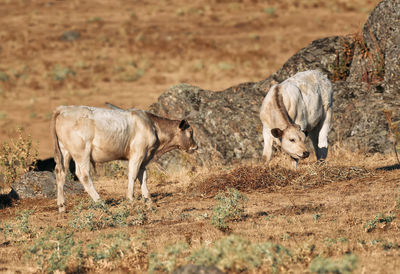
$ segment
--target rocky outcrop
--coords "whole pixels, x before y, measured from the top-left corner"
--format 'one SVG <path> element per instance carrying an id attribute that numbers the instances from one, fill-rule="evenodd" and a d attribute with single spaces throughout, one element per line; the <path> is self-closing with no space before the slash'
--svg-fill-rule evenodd
<path id="1" fill-rule="evenodd" d="M 199 164 L 217 158 L 226 163 L 247 159 L 260 159 L 262 148 L 261 122 L 258 115 L 262 100 L 272 85 L 280 82 L 300 71 L 312 69 L 319 69 L 326 73 L 333 83 L 334 91 L 334 117 L 330 140 L 331 144 L 338 142 L 350 148 L 372 153 L 377 152 L 386 153 L 392 150 L 392 146 L 387 139 L 387 124 L 382 113 L 383 109 L 394 110 L 394 121 L 400 120 L 400 68 L 399 55 L 400 44 L 399 27 L 400 2 L 396 0 L 384 0 L 373 11 L 364 27 L 363 36 L 351 35 L 344 37 L 332 37 L 316 40 L 290 58 L 276 73 L 257 83 L 246 83 L 218 92 L 207 91 L 200 88 L 184 84 L 172 87 L 159 97 L 158 102 L 150 106 L 150 111 L 156 114 L 176 119 L 187 118 L 195 129 L 195 137 L 199 144 L 199 151 L 195 158 Z M 186 162 L 186 155 L 176 151 L 165 155 L 158 161 L 164 165 L 172 166 L 177 163 L 182 164 Z"/>
<path id="2" fill-rule="evenodd" d="M 370 15 L 367 21 L 364 25 L 363 30 L 363 35 L 365 42 L 367 48 L 373 52 L 379 52 L 383 53 L 393 45 L 393 40 L 397 38 L 393 35 L 398 32 L 400 21 L 400 2 L 397 0 L 386 0 L 380 2 L 373 11 Z"/>
<path id="3" fill-rule="evenodd" d="M 55 176 L 53 173 L 46 171 L 40 172 L 30 171 L 19 177 L 21 178 L 12 184 L 12 189 L 15 191 L 18 198 L 55 198 L 57 193 L 56 180 Z M 83 193 L 84 189 L 82 185 L 78 182 L 67 180 L 64 186 L 64 190 L 66 194 L 70 194 Z"/>
<path id="4" fill-rule="evenodd" d="M 400 56 L 400 1 L 396 0 L 386 0 L 380 2 L 370 15 L 363 28 L 363 39 L 357 44 L 360 52 L 357 56 L 358 59 L 363 59 L 373 70 L 369 70 L 370 80 L 379 80 L 379 78 L 384 78 L 385 92 L 394 95 L 400 95 L 400 88 L 398 83 L 400 82 L 400 64 L 399 60 Z"/>
<path id="5" fill-rule="evenodd" d="M 396 100 L 388 100 L 384 92 L 384 88 L 379 84 L 374 85 L 363 82 L 352 82 L 340 81 L 332 84 L 335 91 L 333 108 L 334 114 L 332 129 L 329 136 L 331 144 L 340 143 L 353 150 L 361 150 L 368 153 L 377 153 L 375 152 L 387 153 L 392 152 L 393 148 L 391 144 L 388 140 L 388 134 L 387 123 L 383 114 L 383 109 L 399 110 L 398 104 L 400 98 Z"/>

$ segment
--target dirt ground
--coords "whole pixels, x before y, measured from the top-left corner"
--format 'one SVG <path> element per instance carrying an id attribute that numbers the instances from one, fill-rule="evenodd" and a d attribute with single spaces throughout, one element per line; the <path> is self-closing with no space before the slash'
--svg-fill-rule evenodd
<path id="1" fill-rule="evenodd" d="M 87 194 L 67 196 L 67 213 L 59 214 L 55 199 L 27 199 L 15 201 L 11 207 L 0 210 L 0 271 L 8 273 L 27 273 L 40 272 L 39 264 L 44 260 L 44 269 L 50 272 L 61 253 L 68 259 L 67 270 L 72 271 L 108 273 L 111 269 L 115 273 L 135 272 L 140 274 L 154 268 L 156 273 L 171 270 L 190 261 L 190 256 L 207 263 L 210 259 L 205 252 L 196 252 L 202 248 L 212 250 L 221 239 L 230 239 L 232 247 L 220 244 L 224 248 L 216 265 L 229 273 L 271 273 L 274 269 L 283 273 L 310 273 L 317 266 L 339 273 L 347 271 L 357 273 L 397 273 L 400 263 L 400 223 L 397 217 L 400 213 L 399 167 L 390 168 L 395 158 L 377 155 L 367 158 L 362 154 L 335 151 L 327 164 L 317 165 L 310 160 L 301 163 L 297 172 L 287 170 L 276 165 L 288 159 L 279 154 L 270 169 L 251 163 L 235 167 L 214 166 L 195 170 L 184 170 L 174 174 L 160 172 L 155 165 L 151 165 L 149 188 L 154 203 L 150 206 L 139 200 L 127 204 L 124 198 L 127 187 L 126 177 L 101 176 L 96 179 L 96 188 L 108 207 L 108 211 L 92 207 Z M 208 186 L 217 180 L 216 188 L 224 192 L 226 187 L 237 187 L 247 198 L 241 218 L 228 222 L 228 229 L 220 230 L 213 222 L 218 202 L 214 198 L 216 190 Z M 288 249 L 291 257 L 276 257 L 276 268 L 268 259 L 269 253 L 265 254 L 263 263 L 258 267 L 252 267 L 250 256 L 256 256 L 255 249 L 246 248 L 246 243 L 228 237 L 239 237 L 250 240 L 253 244 L 270 243 L 280 244 L 272 252 Z M 63 251 L 68 242 L 62 239 L 66 232 L 74 241 L 71 250 Z M 95 250 L 97 254 L 89 253 L 89 248 L 96 241 L 102 242 Z M 346 264 L 346 256 L 355 256 L 355 265 Z M 125 208 L 130 208 L 130 214 L 125 220 L 118 213 L 124 212 Z M 124 239 L 128 234 L 127 247 L 118 245 L 118 239 Z M 329 262 L 318 264 L 314 263 L 318 257 L 328 258 Z M 59 243 L 59 248 L 45 249 L 53 243 Z M 83 248 L 80 256 L 72 250 L 77 247 Z M 260 174 L 268 179 L 257 184 L 251 183 L 260 180 Z M 28 220 L 22 217 L 27 211 L 31 211 Z M 76 265 L 77 257 L 81 258 L 79 269 Z M 58 234 L 46 234 L 50 228 Z M 140 191 L 139 186 L 135 186 L 136 196 Z M 105 217 L 110 216 L 112 211 L 112 222 Z M 182 251 L 178 251 L 178 246 L 184 246 Z"/>
<path id="2" fill-rule="evenodd" d="M 145 109 L 170 86 L 184 82 L 216 91 L 244 82 L 263 80 L 278 69 L 292 55 L 315 39 L 330 36 L 352 34 L 360 31 L 370 12 L 379 0 L 325 1 L 321 0 L 241 1 L 208 0 L 191 2 L 181 0 L 159 1 L 109 1 L 105 0 L 83 1 L 20 1 L 0 0 L 0 113 L 0 142 L 15 136 L 16 127 L 21 126 L 39 142 L 39 158 L 51 157 L 49 126 L 52 111 L 60 104 L 103 106 L 106 100 L 124 107 L 136 107 Z M 72 41 L 74 35 L 62 35 L 68 31 L 76 31 L 80 37 Z"/>
<path id="3" fill-rule="evenodd" d="M 227 261 L 217 263 L 219 267 L 230 272 L 271 273 L 274 261 L 279 272 L 308 273 L 318 255 L 337 263 L 336 267 L 343 267 L 346 256 L 356 255 L 355 273 L 396 273 L 400 266 L 400 222 L 396 216 L 400 214 L 399 168 L 393 155 L 364 155 L 360 152 L 348 151 L 336 144 L 331 149 L 326 167 L 315 165 L 313 156 L 301 163 L 297 173 L 280 168 L 287 159 L 281 155 L 275 158 L 269 170 L 257 163 L 247 163 L 234 167 L 221 166 L 216 163 L 194 169 L 169 172 L 152 163 L 149 173 L 149 188 L 154 203 L 150 206 L 138 200 L 128 205 L 131 214 L 125 219 L 118 214 L 125 212 L 127 179 L 117 174 L 104 174 L 95 178 L 95 186 L 109 209 L 92 208 L 87 194 L 67 196 L 67 214 L 58 214 L 55 199 L 24 199 L 0 210 L 0 272 L 11 273 L 41 272 L 37 265 L 44 260 L 44 269 L 48 270 L 62 257 L 73 259 L 67 263 L 67 270 L 94 273 L 146 272 L 158 263 L 158 270 L 186 263 L 191 252 L 202 247 L 213 248 L 215 241 L 236 235 L 257 243 L 272 242 L 282 245 L 292 253 L 289 259 L 265 261 L 257 268 L 247 268 L 248 264 L 229 266 Z M 49 126 L 52 110 L 60 104 L 75 104 L 103 106 L 106 101 L 125 107 L 148 108 L 167 87 L 184 82 L 216 91 L 244 82 L 262 80 L 278 69 L 289 57 L 315 39 L 329 36 L 352 34 L 360 31 L 370 12 L 379 1 L 360 0 L 348 1 L 297 0 L 237 1 L 210 0 L 200 1 L 110 1 L 104 0 L 84 1 L 20 1 L 0 0 L 0 142 L 16 136 L 16 127 L 20 126 L 38 142 L 39 158 L 51 157 Z M 217 202 L 214 198 L 218 190 L 224 191 L 228 187 L 236 187 L 248 198 L 241 218 L 228 223 L 229 229 L 223 231 L 211 222 Z M 98 239 L 103 242 L 97 249 L 115 250 L 100 260 L 89 248 Z M 83 247 L 83 253 L 62 253 L 73 238 L 77 247 Z M 180 242 L 187 244 L 183 253 L 163 248 Z M 129 247 L 114 246 L 125 237 L 121 233 L 130 237 Z M 232 255 L 238 263 L 242 260 L 238 253 Z M 75 36 L 78 32 L 80 37 L 72 41 L 64 41 Z M 55 234 L 46 237 L 49 227 Z M 56 245 L 53 251 L 45 248 L 52 244 Z M 65 31 L 76 31 L 65 38 Z M 112 223 L 107 219 L 112 212 Z M 81 268 L 76 267 L 79 257 Z M 120 222 L 130 220 L 129 225 Z"/>

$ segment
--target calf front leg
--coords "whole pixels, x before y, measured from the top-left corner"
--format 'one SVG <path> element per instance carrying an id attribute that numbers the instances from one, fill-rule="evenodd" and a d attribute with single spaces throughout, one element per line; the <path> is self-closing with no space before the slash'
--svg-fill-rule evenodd
<path id="1" fill-rule="evenodd" d="M 147 172 L 146 168 L 141 167 L 139 171 L 138 178 L 141 185 L 141 189 L 142 195 L 143 195 L 145 199 L 150 199 L 150 195 L 147 186 Z"/>
<path id="2" fill-rule="evenodd" d="M 264 145 L 262 157 L 263 161 L 265 164 L 269 164 L 270 161 L 272 157 L 273 151 L 273 137 L 271 134 L 270 129 L 263 127 L 263 131 Z"/>
<path id="3" fill-rule="evenodd" d="M 141 164 L 142 164 L 143 157 L 131 157 L 133 158 L 129 159 L 128 168 L 129 169 L 128 176 L 129 176 L 128 180 L 128 184 L 127 199 L 133 201 L 134 195 L 134 184 L 139 172 Z M 147 187 L 146 185 L 146 189 L 147 191 Z"/>

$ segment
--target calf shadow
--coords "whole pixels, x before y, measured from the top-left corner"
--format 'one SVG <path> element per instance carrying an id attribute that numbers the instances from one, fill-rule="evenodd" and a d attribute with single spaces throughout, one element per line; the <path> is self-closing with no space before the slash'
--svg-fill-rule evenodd
<path id="1" fill-rule="evenodd" d="M 19 195 L 15 191 L 14 189 L 11 189 L 11 192 L 8 194 L 1 194 L 0 197 L 0 209 L 5 209 L 3 208 L 11 207 L 13 203 L 14 200 L 18 200 L 19 199 Z"/>
<path id="2" fill-rule="evenodd" d="M 54 172 L 55 170 L 56 163 L 53 157 L 49 157 L 51 158 L 42 159 L 44 160 L 39 159 L 35 161 L 30 169 L 30 171 L 45 171 Z M 71 158 L 69 165 L 69 170 L 72 175 L 73 173 L 73 179 L 74 181 L 78 181 L 79 180 L 75 173 L 76 168 L 75 166 L 75 162 Z"/>
<path id="3" fill-rule="evenodd" d="M 395 165 L 386 166 L 377 168 L 376 170 L 378 170 L 391 171 L 400 169 L 400 164 L 393 164 Z"/>
<path id="4" fill-rule="evenodd" d="M 161 200 L 167 197 L 173 196 L 172 195 L 172 193 L 152 193 L 151 196 L 153 202 L 156 202 Z"/>

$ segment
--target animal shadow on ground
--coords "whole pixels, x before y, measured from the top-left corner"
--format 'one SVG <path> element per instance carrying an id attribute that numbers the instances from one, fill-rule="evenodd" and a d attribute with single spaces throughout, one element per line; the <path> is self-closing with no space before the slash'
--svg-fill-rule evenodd
<path id="1" fill-rule="evenodd" d="M 0 209 L 4 209 L 4 208 L 12 206 L 13 199 L 14 200 L 18 200 L 19 198 L 18 194 L 12 189 L 10 193 L 8 194 L 4 194 L 0 195 Z"/>
<path id="2" fill-rule="evenodd" d="M 400 169 L 400 164 L 393 164 L 395 165 L 386 166 L 377 168 L 377 170 L 391 171 Z"/>
<path id="3" fill-rule="evenodd" d="M 165 198 L 168 197 L 172 196 L 172 193 L 167 192 L 165 193 L 153 193 L 152 192 L 151 197 L 154 203 L 155 202 L 156 202 Z"/>
<path id="4" fill-rule="evenodd" d="M 45 171 L 54 172 L 56 164 L 54 159 L 55 158 L 51 157 L 43 160 L 39 159 L 35 161 L 30 169 L 32 171 Z M 75 163 L 71 158 L 69 165 L 69 170 L 74 177 L 73 176 L 74 181 L 78 181 L 79 180 L 75 173 L 76 167 L 75 168 Z"/>
<path id="5" fill-rule="evenodd" d="M 171 197 L 172 195 L 172 193 L 152 193 L 151 196 L 153 202 L 156 202 L 163 199 L 167 197 Z M 105 203 L 110 206 L 117 206 L 127 200 L 125 199 L 114 198 L 110 198 L 105 200 Z M 140 200 L 144 197 L 142 195 L 138 195 L 135 199 Z"/>

